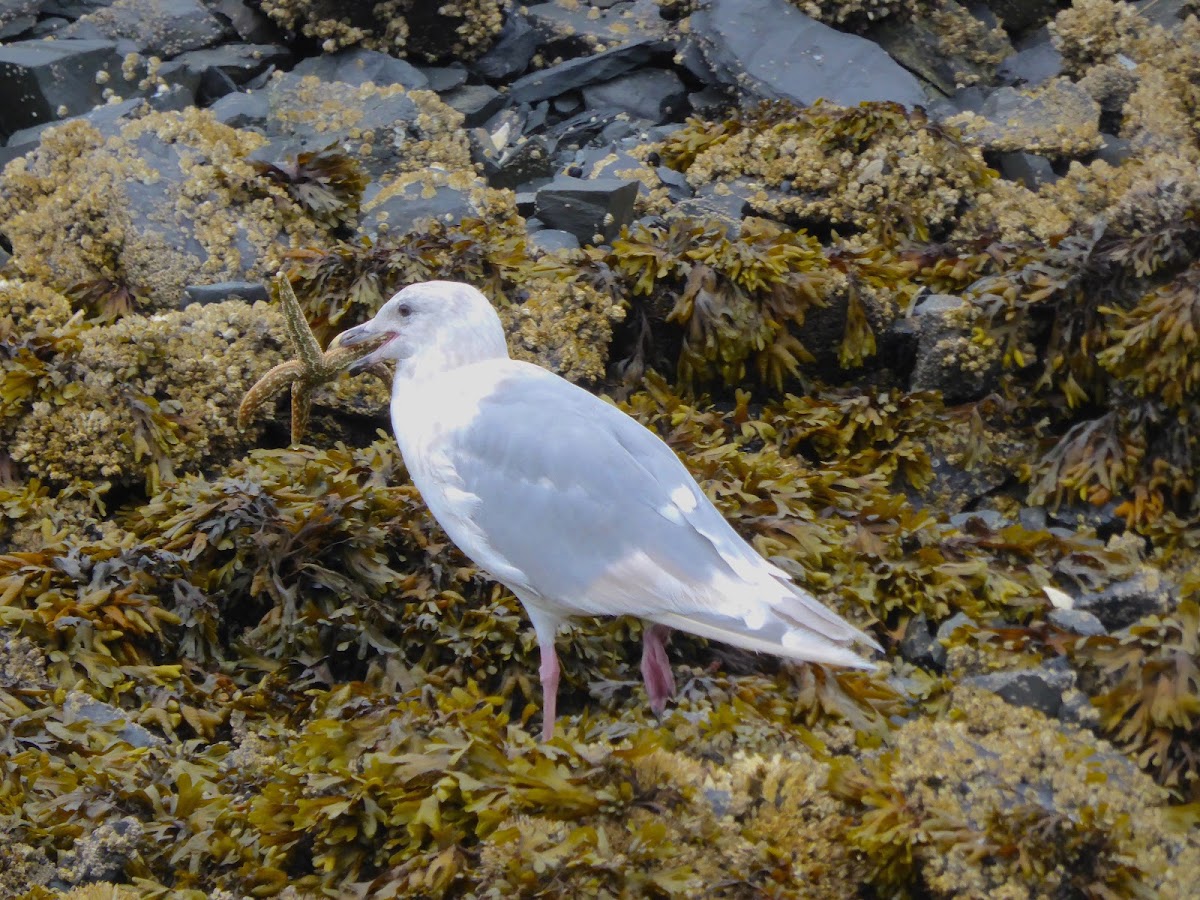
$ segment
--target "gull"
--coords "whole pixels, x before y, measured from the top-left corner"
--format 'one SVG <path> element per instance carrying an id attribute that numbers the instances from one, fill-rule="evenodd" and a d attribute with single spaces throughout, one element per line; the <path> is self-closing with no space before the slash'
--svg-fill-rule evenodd
<path id="1" fill-rule="evenodd" d="M 641 669 L 652 712 L 660 715 L 675 688 L 664 642 L 671 629 L 794 660 L 868 669 L 874 666 L 849 648 L 856 641 L 881 650 L 875 641 L 826 608 L 745 542 L 711 503 L 678 457 L 657 435 L 609 403 L 537 365 L 510 358 L 501 322 L 488 299 L 468 284 L 432 280 L 407 286 L 390 298 L 370 321 L 339 334 L 330 349 L 384 341 L 355 364 L 355 369 L 395 361 L 390 413 L 394 434 L 413 483 L 447 535 L 482 571 L 511 590 L 523 605 L 538 639 L 543 697 L 543 741 L 553 738 L 560 667 L 554 644 L 558 630 L 572 616 L 634 615 L 646 621 Z"/>

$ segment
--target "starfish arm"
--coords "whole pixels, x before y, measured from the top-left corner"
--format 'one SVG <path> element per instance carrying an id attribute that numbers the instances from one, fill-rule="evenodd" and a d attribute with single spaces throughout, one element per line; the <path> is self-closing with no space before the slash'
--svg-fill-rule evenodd
<path id="1" fill-rule="evenodd" d="M 324 379 L 328 380 L 336 377 L 346 370 L 361 358 L 367 355 L 387 340 L 387 336 L 382 336 L 378 339 L 350 347 L 336 347 L 324 353 L 321 360 L 321 372 Z"/>
<path id="2" fill-rule="evenodd" d="M 314 385 L 300 378 L 292 383 L 291 424 L 291 446 L 296 446 L 300 444 L 308 425 L 312 401 L 311 396 Z"/>
<path id="3" fill-rule="evenodd" d="M 322 356 L 322 350 L 313 333 L 304 312 L 286 275 L 278 274 L 271 282 L 271 292 L 274 299 L 281 306 L 289 336 L 294 346 L 298 358 L 304 362 L 307 370 L 314 371 L 319 367 Z"/>
<path id="4" fill-rule="evenodd" d="M 238 410 L 237 423 L 239 430 L 244 430 L 248 425 L 250 420 L 259 408 L 290 383 L 294 383 L 303 376 L 303 367 L 299 360 L 292 360 L 276 366 L 263 375 L 244 395 Z"/>

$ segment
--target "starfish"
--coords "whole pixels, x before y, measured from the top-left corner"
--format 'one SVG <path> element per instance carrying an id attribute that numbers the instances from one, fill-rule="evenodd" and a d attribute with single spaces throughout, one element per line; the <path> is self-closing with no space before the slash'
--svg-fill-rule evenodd
<path id="1" fill-rule="evenodd" d="M 246 393 L 239 407 L 237 421 L 238 428 L 243 431 L 260 407 L 290 384 L 292 393 L 291 420 L 291 445 L 299 444 L 308 424 L 314 389 L 334 379 L 365 355 L 379 346 L 384 340 L 378 340 L 371 343 L 322 351 L 287 277 L 280 272 L 269 282 L 272 298 L 282 307 L 288 334 L 296 354 L 296 358 L 275 366 L 260 378 Z"/>

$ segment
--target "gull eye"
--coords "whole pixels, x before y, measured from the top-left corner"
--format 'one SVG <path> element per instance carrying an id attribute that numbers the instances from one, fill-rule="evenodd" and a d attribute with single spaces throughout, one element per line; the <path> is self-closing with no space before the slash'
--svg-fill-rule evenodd
<path id="1" fill-rule="evenodd" d="M 407 304 L 402 304 L 397 307 L 397 312 L 400 316 L 405 318 L 409 317 L 412 313 L 412 308 Z"/>

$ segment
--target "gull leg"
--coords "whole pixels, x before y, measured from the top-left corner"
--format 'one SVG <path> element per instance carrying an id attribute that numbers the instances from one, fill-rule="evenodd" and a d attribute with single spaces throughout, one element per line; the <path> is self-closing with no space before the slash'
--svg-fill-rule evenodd
<path id="1" fill-rule="evenodd" d="M 541 658 L 539 672 L 543 693 L 543 722 L 542 741 L 547 742 L 553 738 L 556 715 L 556 703 L 560 672 L 560 668 L 554 644 L 560 622 L 547 616 L 536 608 L 526 605 L 526 610 L 530 617 L 537 636 Z"/>
<path id="2" fill-rule="evenodd" d="M 667 700 L 675 694 L 675 684 L 664 641 L 671 631 L 668 627 L 657 624 L 650 624 L 644 629 L 641 669 L 651 709 L 656 716 L 661 714 L 665 708 Z"/>

